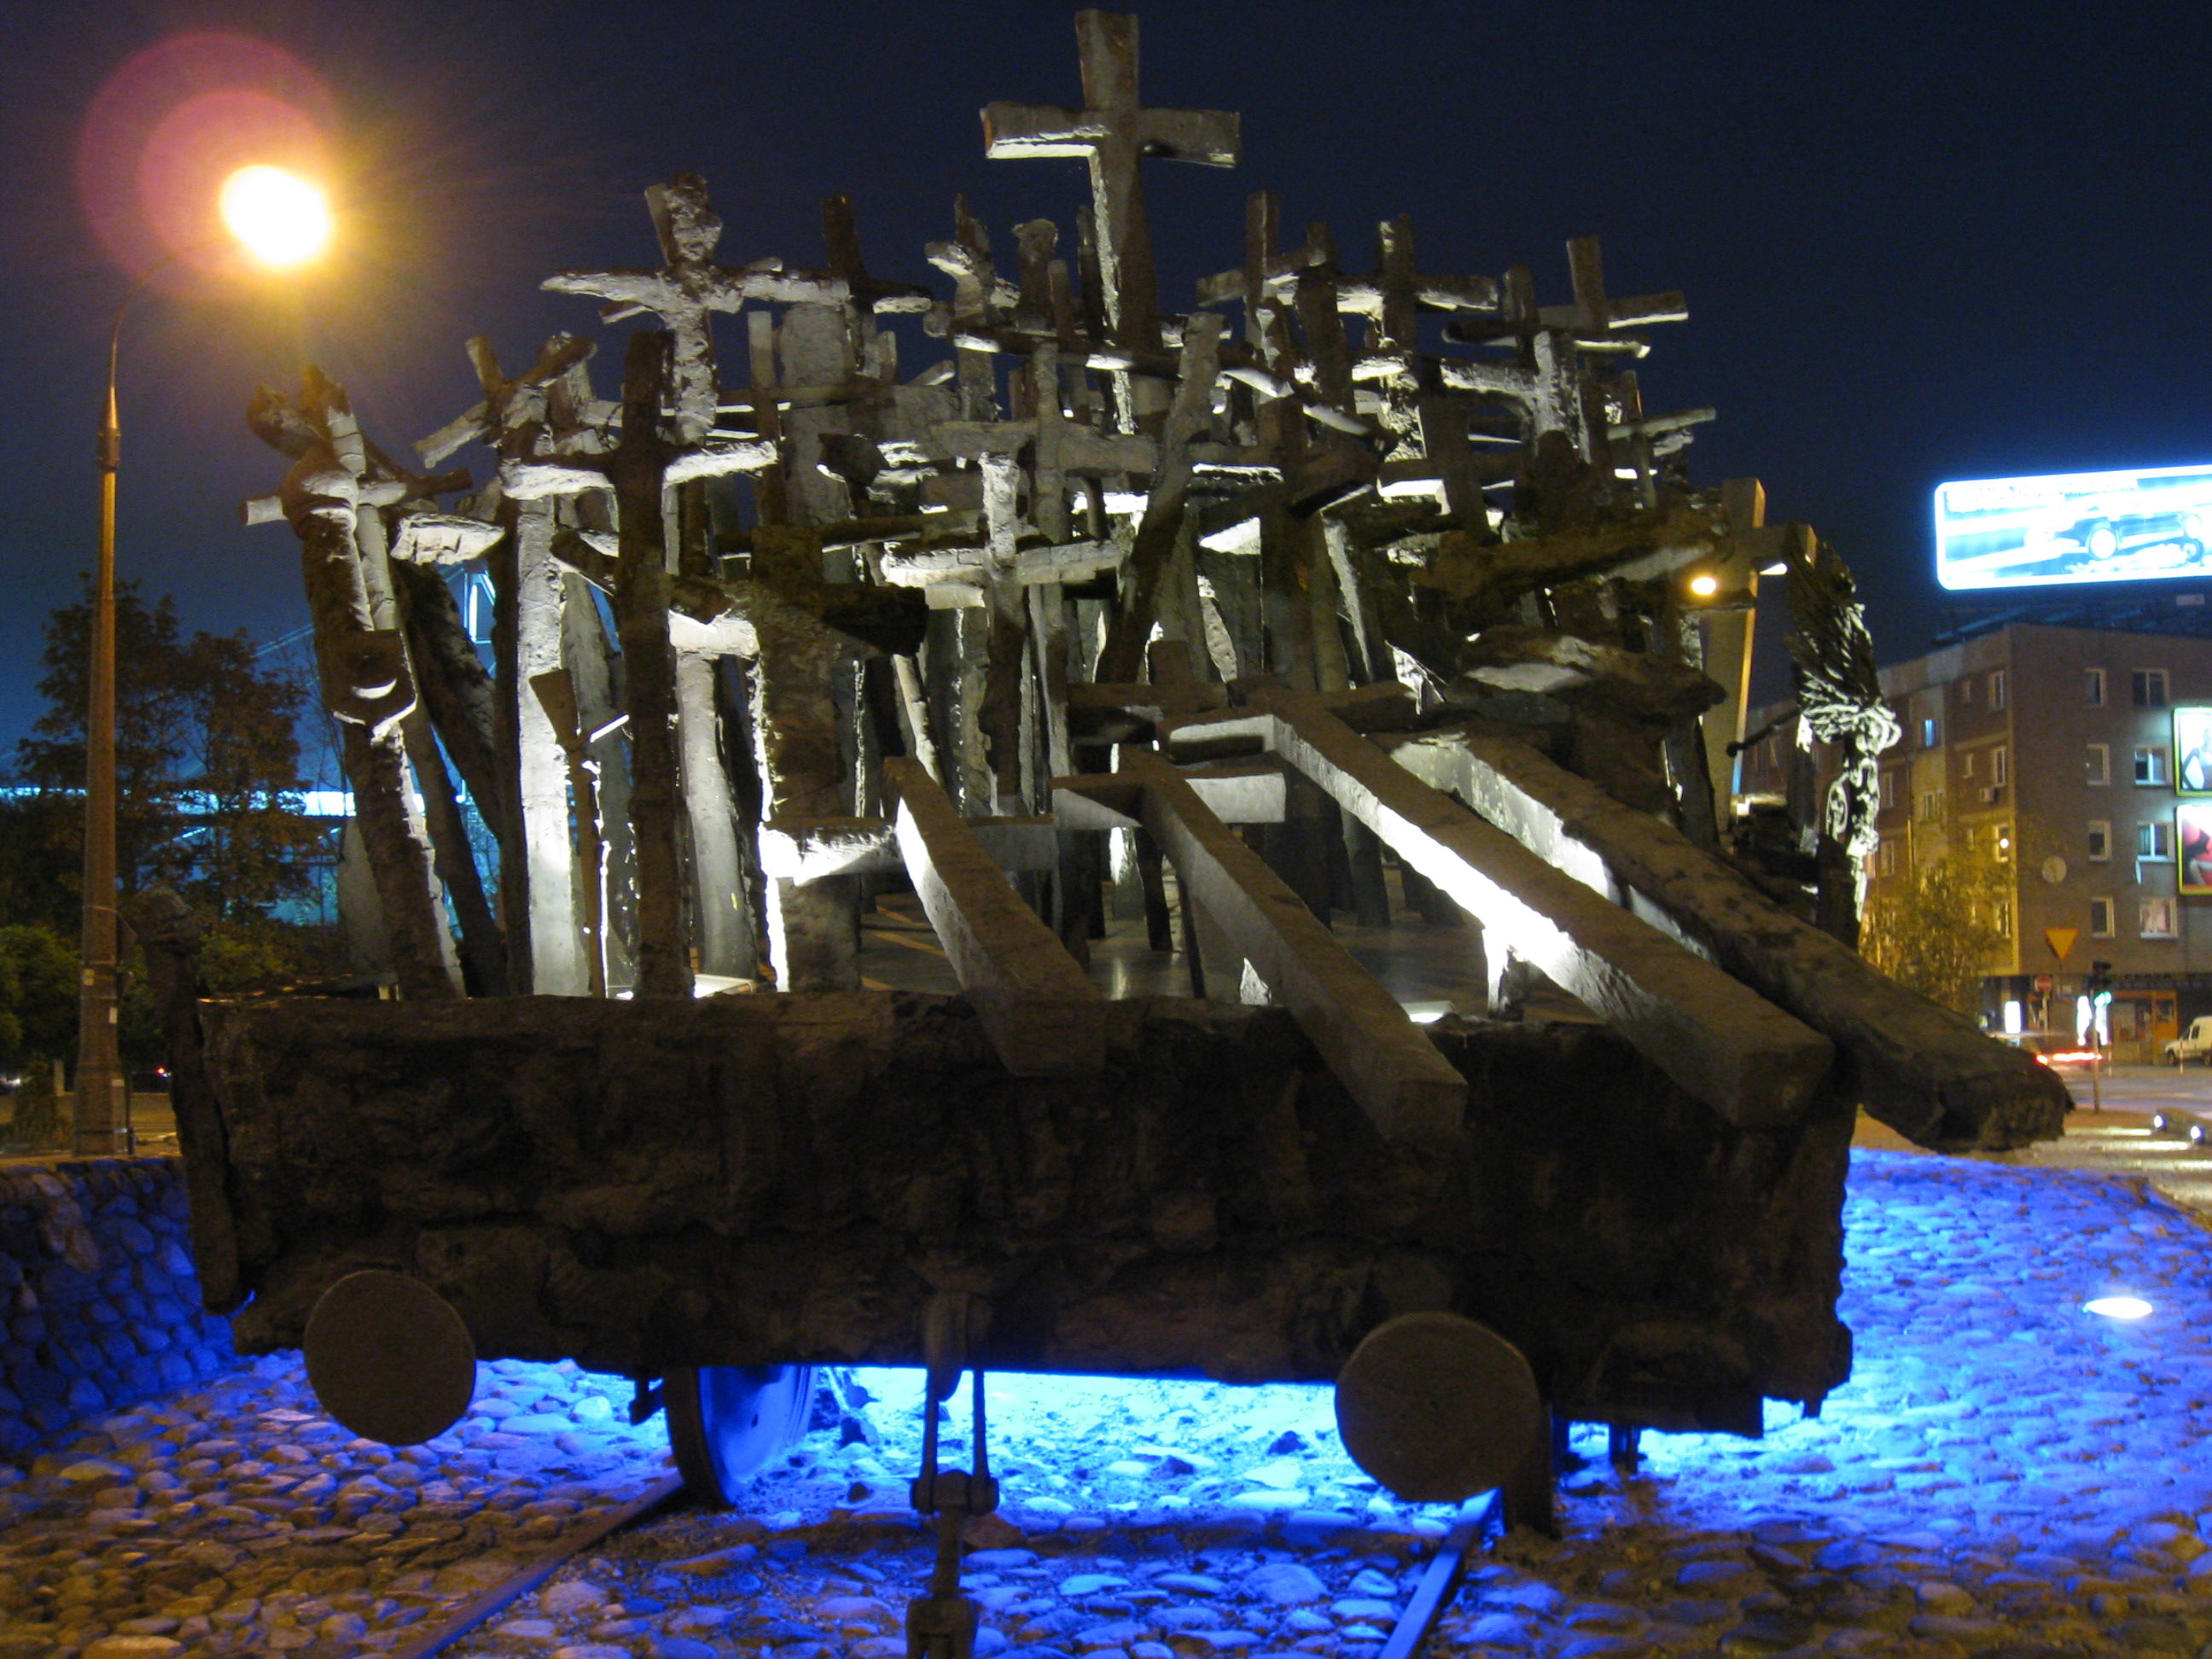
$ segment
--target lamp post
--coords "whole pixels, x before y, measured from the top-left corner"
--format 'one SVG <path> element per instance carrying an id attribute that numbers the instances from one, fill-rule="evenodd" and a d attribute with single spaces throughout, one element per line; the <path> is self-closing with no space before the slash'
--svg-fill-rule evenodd
<path id="1" fill-rule="evenodd" d="M 79 1044 L 74 1093 L 75 1150 L 82 1156 L 116 1152 L 122 1079 L 118 1043 L 118 879 L 117 844 L 115 526 L 120 437 L 118 401 L 118 364 L 123 322 L 151 280 L 179 256 L 174 252 L 144 270 L 118 305 L 111 327 L 104 403 L 95 451 L 100 482 L 98 539 L 88 665 L 84 854 Z M 277 269 L 303 263 L 319 252 L 330 232 L 330 213 L 320 192 L 305 180 L 276 167 L 253 165 L 234 173 L 222 189 L 218 209 L 233 238 L 258 262 Z"/>

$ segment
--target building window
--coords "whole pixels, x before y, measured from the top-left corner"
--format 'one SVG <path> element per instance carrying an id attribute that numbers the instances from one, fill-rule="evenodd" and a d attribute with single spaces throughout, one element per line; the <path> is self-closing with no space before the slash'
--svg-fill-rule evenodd
<path id="1" fill-rule="evenodd" d="M 1993 918 L 1996 932 L 2004 938 L 2010 939 L 2013 934 L 2013 907 L 2009 899 L 2001 899 L 1996 902 Z"/>
<path id="2" fill-rule="evenodd" d="M 1977 773 L 1978 750 L 1968 750 L 1964 752 L 1961 769 L 1963 777 L 1970 779 L 1974 778 Z"/>
<path id="3" fill-rule="evenodd" d="M 2110 777 L 2109 745 L 2103 744 L 2087 744 L 2085 781 L 2087 786 L 2099 787 L 2108 785 Z"/>
<path id="4" fill-rule="evenodd" d="M 2140 859 L 2171 862 L 2172 856 L 2172 827 L 2171 822 L 2161 820 L 2138 823 L 2136 857 Z"/>
<path id="5" fill-rule="evenodd" d="M 1920 796 L 1918 816 L 1921 821 L 1928 823 L 1940 822 L 1943 817 L 1944 795 L 1942 791 L 1925 792 Z"/>
<path id="6" fill-rule="evenodd" d="M 1960 680 L 1958 684 L 1960 699 L 1962 703 L 1970 704 L 1973 702 L 1973 680 L 1969 678 Z"/>
<path id="7" fill-rule="evenodd" d="M 2168 703 L 2167 673 L 2164 669 L 2133 670 L 2130 679 L 2134 706 L 2140 708 L 2165 708 Z"/>
<path id="8" fill-rule="evenodd" d="M 2003 710 L 2007 706 L 2008 688 L 2007 670 L 1999 669 L 1991 672 L 1989 678 L 1988 704 L 1992 710 Z"/>
<path id="9" fill-rule="evenodd" d="M 2106 701 L 2106 671 L 2101 668 L 2089 668 L 2085 671 L 2085 702 L 2087 706 L 2102 707 Z"/>
<path id="10" fill-rule="evenodd" d="M 1923 719 L 1921 722 L 1921 744 L 1923 747 L 1933 748 L 1938 744 L 1940 738 L 1940 722 L 1938 717 L 1929 716 Z"/>
<path id="11" fill-rule="evenodd" d="M 1886 878 L 1894 876 L 1896 845 L 1893 840 L 1883 840 L 1879 843 L 1875 864 L 1875 872 L 1878 877 Z"/>
<path id="12" fill-rule="evenodd" d="M 2138 785 L 2163 787 L 2167 781 L 2167 750 L 2165 745 L 2142 745 L 2134 749 L 2133 769 L 2134 781 Z"/>
<path id="13" fill-rule="evenodd" d="M 2178 901 L 2172 896 L 2146 898 L 2141 902 L 2139 932 L 2142 937 L 2158 939 L 2178 937 Z"/>
<path id="14" fill-rule="evenodd" d="M 2087 859 L 2092 861 L 2106 861 L 2110 856 L 2111 832 L 2109 821 L 2092 820 L 2087 823 Z"/>
<path id="15" fill-rule="evenodd" d="M 2114 901 L 2109 897 L 2094 897 L 2089 901 L 2090 920 L 2090 932 L 2093 937 L 2109 938 L 2114 935 Z"/>
<path id="16" fill-rule="evenodd" d="M 1992 748 L 1990 763 L 1991 783 L 2001 787 L 2008 783 L 2008 746 L 2001 744 Z"/>
<path id="17" fill-rule="evenodd" d="M 1880 808 L 1884 811 L 1893 810 L 1897 805 L 1897 773 L 1895 769 L 1887 769 L 1880 773 Z"/>

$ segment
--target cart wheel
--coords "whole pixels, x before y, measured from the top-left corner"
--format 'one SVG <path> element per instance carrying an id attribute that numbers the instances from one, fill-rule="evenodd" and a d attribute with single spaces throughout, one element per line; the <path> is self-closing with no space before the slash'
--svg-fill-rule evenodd
<path id="1" fill-rule="evenodd" d="M 302 1344 L 308 1379 L 324 1411 L 358 1437 L 395 1445 L 416 1444 L 434 1438 L 463 1417 L 473 1398 L 477 1360 L 471 1335 L 459 1312 L 428 1285 L 403 1273 L 373 1268 L 349 1274 L 325 1289 L 309 1317 Z"/>
<path id="2" fill-rule="evenodd" d="M 1344 1365 L 1335 1388 L 1336 1416 L 1344 1448 L 1362 1470 L 1402 1499 L 1420 1502 L 1459 1502 L 1480 1492 L 1510 1485 L 1525 1466 L 1548 1463 L 1549 1425 L 1534 1378 L 1522 1352 L 1489 1328 L 1452 1312 L 1431 1311 L 1402 1316 L 1371 1331 Z"/>
<path id="3" fill-rule="evenodd" d="M 738 1486 L 804 1434 L 815 1389 L 817 1369 L 805 1364 L 751 1367 L 716 1366 L 672 1370 L 664 1378 L 663 1389 L 672 1451 L 686 1487 L 697 1500 L 714 1507 L 729 1507 Z"/>

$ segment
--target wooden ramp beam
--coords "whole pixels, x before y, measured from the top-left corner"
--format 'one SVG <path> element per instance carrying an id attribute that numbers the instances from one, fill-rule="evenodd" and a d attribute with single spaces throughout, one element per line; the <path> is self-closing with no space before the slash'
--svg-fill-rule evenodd
<path id="1" fill-rule="evenodd" d="M 1045 1077 L 1095 1073 L 1104 1067 L 1105 1009 L 1102 997 L 1049 928 L 1015 892 L 1001 870 L 925 768 L 908 759 L 886 759 L 884 781 L 897 800 L 894 832 L 909 877 L 953 969 L 1002 1064 L 1015 1076 Z"/>
<path id="2" fill-rule="evenodd" d="M 1796 1120 L 1820 1090 L 1834 1060 L 1829 1042 L 1656 927 L 1607 899 L 1411 772 L 1310 697 L 1271 689 L 1255 691 L 1252 703 L 1267 717 L 1267 745 L 1310 777 L 1412 866 L 1483 924 L 1497 970 L 1500 945 L 1537 967 L 1621 1033 L 1674 1080 L 1734 1122 L 1751 1127 Z"/>
<path id="3" fill-rule="evenodd" d="M 1456 732 L 1447 739 L 1413 740 L 1396 750 L 1403 764 L 1431 783 L 1459 792 L 1481 813 L 1584 885 L 1633 910 L 1715 961 L 1741 981 L 1829 1037 L 1838 1048 L 1839 1079 L 1875 1116 L 1923 1146 L 2000 1149 L 2060 1134 L 2070 1102 L 2063 1081 L 2028 1055 L 1996 1044 L 1966 1019 L 1889 980 L 1839 940 L 1790 913 L 1674 830 L 1619 802 L 1522 744 Z"/>
<path id="4" fill-rule="evenodd" d="M 1267 985 L 1271 999 L 1292 1014 L 1332 1070 L 1386 1137 L 1400 1142 L 1439 1146 L 1462 1133 L 1468 1086 L 1385 988 L 1359 965 L 1288 886 L 1205 803 L 1195 788 L 1171 765 L 1151 750 L 1130 750 L 1121 757 L 1123 770 L 1143 785 L 1142 822 L 1171 860 L 1187 900 L 1194 898 Z"/>

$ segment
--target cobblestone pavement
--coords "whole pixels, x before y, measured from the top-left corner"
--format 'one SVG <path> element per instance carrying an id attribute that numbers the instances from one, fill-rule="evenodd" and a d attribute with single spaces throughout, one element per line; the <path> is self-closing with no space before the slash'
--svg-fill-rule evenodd
<path id="1" fill-rule="evenodd" d="M 1598 1458 L 1566 1479 L 1563 1542 L 1516 1537 L 1484 1561 L 1441 1623 L 1432 1651 L 1577 1658 L 1632 1654 L 2197 1655 L 2212 1650 L 2212 1305 L 2201 1229 L 2130 1177 L 1863 1151 L 1854 1158 L 1844 1314 L 1857 1335 L 1856 1372 L 1814 1421 L 1771 1406 L 1765 1439 L 1648 1435 L 1643 1471 L 1625 1479 Z M 115 1419 L 0 1492 L 0 1657 L 377 1653 L 645 1484 L 665 1457 L 659 1428 L 626 1426 L 626 1384 L 553 1365 L 488 1365 L 476 1413 L 439 1443 L 394 1454 L 317 1418 L 295 1364 L 264 1360 L 253 1373 Z M 1370 1659 L 1449 1516 L 1379 1495 L 1341 1454 L 1324 1390 L 1012 1377 L 991 1380 L 994 1455 L 1008 1505 L 966 1565 L 987 1627 L 978 1652 L 1018 1659 L 1247 1659 L 1274 1654 Z M 681 1510 L 609 1539 L 453 1653 L 574 1659 L 895 1659 L 904 1602 L 924 1583 L 931 1553 L 902 1504 L 919 1443 L 913 1374 L 860 1372 L 877 1443 L 817 1432 L 724 1516 Z M 2085 1312 L 2089 1297 L 2124 1290 L 2153 1307 L 2133 1323 Z M 948 1422 L 947 1460 L 964 1455 L 964 1395 Z"/>

